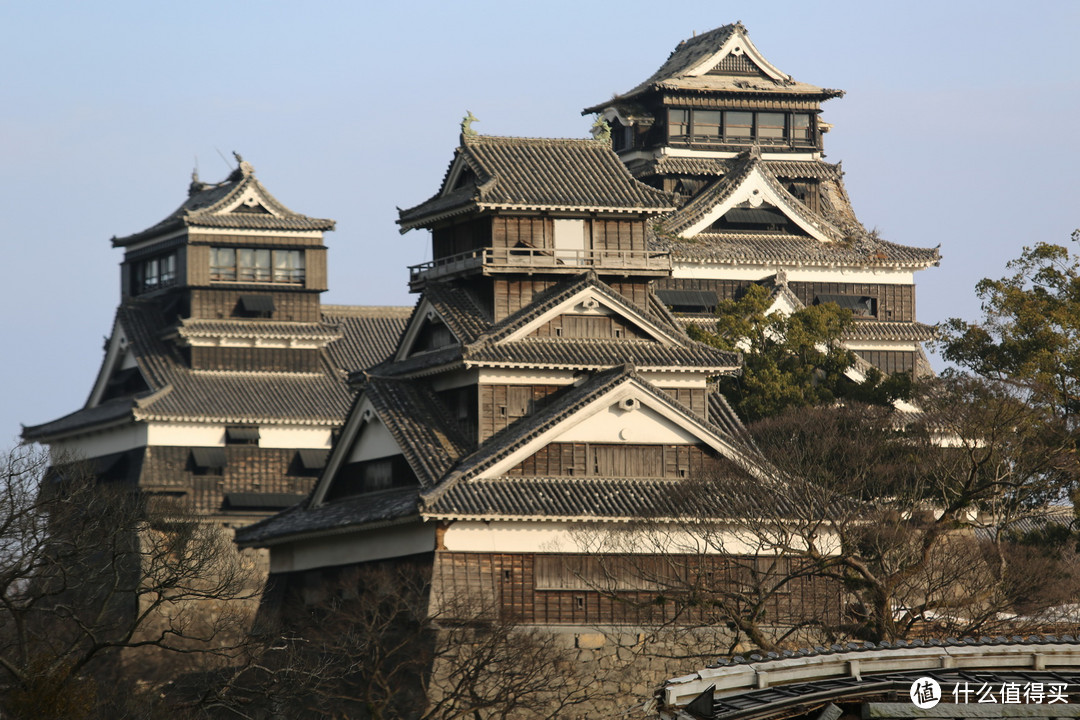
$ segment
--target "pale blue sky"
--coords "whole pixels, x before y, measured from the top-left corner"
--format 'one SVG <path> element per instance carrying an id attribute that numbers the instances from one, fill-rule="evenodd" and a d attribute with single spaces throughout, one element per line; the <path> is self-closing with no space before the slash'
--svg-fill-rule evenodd
<path id="1" fill-rule="evenodd" d="M 799 80 L 848 91 L 825 105 L 824 119 L 836 126 L 825 142 L 829 161 L 844 160 L 847 187 L 862 222 L 896 243 L 942 247 L 943 266 L 917 274 L 919 319 L 928 322 L 979 313 L 971 288 L 981 276 L 998 275 L 1026 242 L 1064 242 L 1080 221 L 1076 208 L 1080 105 L 1080 2 L 721 2 L 641 3 L 406 2 L 398 5 L 351 2 L 217 2 L 3 3 L 0 7 L 0 231 L 8 268 L 2 288 L 4 308 L 4 399 L 0 406 L 0 437 L 13 440 L 21 423 L 36 424 L 75 410 L 84 402 L 97 371 L 119 293 L 117 267 L 121 257 L 108 238 L 141 230 L 163 218 L 183 200 L 196 158 L 203 180 L 218 181 L 229 171 L 219 154 L 241 151 L 271 192 L 294 210 L 339 221 L 329 237 L 332 288 L 323 301 L 358 304 L 411 304 L 405 266 L 429 258 L 426 234 L 397 234 L 395 206 L 409 207 L 435 193 L 456 144 L 459 120 L 470 109 L 482 134 L 584 137 L 590 123 L 579 110 L 635 85 L 657 69 L 681 38 L 741 19 L 766 57 Z"/>

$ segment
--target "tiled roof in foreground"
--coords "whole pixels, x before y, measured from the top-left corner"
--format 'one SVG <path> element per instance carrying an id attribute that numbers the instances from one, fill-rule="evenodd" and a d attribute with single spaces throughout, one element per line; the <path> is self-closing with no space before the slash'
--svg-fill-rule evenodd
<path id="1" fill-rule="evenodd" d="M 668 680 L 663 687 L 661 717 L 692 717 L 703 720 L 764 720 L 770 718 L 840 717 L 838 703 L 867 702 L 865 717 L 889 718 L 898 717 L 1074 717 L 1079 714 L 1069 704 L 1080 700 L 1075 694 L 1080 680 L 1080 642 L 1070 635 L 1056 636 L 957 638 L 872 643 L 852 642 L 785 652 L 760 652 L 721 660 L 692 674 Z M 988 709 L 976 702 L 953 704 L 953 688 L 964 683 L 977 691 L 984 683 L 992 683 L 995 696 L 1003 683 L 1042 683 L 1045 691 L 1052 684 L 1066 684 L 1066 702 L 1052 706 L 1045 704 L 1003 704 L 1000 697 Z M 942 699 L 935 712 L 916 712 L 909 695 L 912 683 L 921 676 L 935 679 L 942 689 Z"/>

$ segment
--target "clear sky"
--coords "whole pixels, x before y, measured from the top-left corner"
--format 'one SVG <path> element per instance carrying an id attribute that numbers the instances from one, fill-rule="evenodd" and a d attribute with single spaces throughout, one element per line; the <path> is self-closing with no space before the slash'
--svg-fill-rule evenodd
<path id="1" fill-rule="evenodd" d="M 152 3 L 116 0 L 102 3 L 0 3 L 0 237 L 6 262 L 2 291 L 4 338 L 0 439 L 13 442 L 21 423 L 38 424 L 82 407 L 96 374 L 119 296 L 118 265 L 122 254 L 108 240 L 152 226 L 182 202 L 194 166 L 206 182 L 224 179 L 233 150 L 240 151 L 272 193 L 293 210 L 339 221 L 329 236 L 331 289 L 324 302 L 356 304 L 412 304 L 405 266 L 430 258 L 426 233 L 397 234 L 395 206 L 410 207 L 434 194 L 454 151 L 461 117 L 472 110 L 479 133 L 582 138 L 591 123 L 579 110 L 632 87 L 652 73 L 682 38 L 740 19 L 770 62 L 802 81 L 848 91 L 825 105 L 827 160 L 843 160 L 847 187 L 862 222 L 896 243 L 942 247 L 942 266 L 917 274 L 918 317 L 926 323 L 979 314 L 972 287 L 981 276 L 998 276 L 1025 243 L 1064 242 L 1079 223 L 1077 169 L 1080 158 L 1080 3 L 1071 0 L 1014 2 L 620 2 L 224 2 Z"/>

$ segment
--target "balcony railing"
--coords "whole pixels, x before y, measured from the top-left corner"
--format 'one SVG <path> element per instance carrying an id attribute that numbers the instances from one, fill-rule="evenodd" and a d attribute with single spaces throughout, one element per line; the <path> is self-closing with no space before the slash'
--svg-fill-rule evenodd
<path id="1" fill-rule="evenodd" d="M 572 273 L 592 269 L 602 272 L 634 271 L 644 274 L 665 274 L 671 270 L 670 254 L 666 252 L 634 250 L 591 250 L 512 248 L 484 248 L 437 259 L 410 267 L 410 285 L 415 288 L 430 280 L 481 270 L 486 274 L 497 272 L 545 272 Z"/>

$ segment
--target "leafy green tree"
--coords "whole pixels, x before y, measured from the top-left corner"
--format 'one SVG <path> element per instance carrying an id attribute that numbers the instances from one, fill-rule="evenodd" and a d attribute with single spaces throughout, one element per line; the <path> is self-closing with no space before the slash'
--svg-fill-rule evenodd
<path id="1" fill-rule="evenodd" d="M 1064 245 L 1040 243 L 1032 247 L 1025 247 L 1020 257 L 1008 264 L 1011 275 L 996 280 L 985 278 L 977 284 L 976 291 L 982 303 L 983 321 L 974 323 L 954 318 L 943 324 L 938 346 L 946 359 L 982 376 L 1006 382 L 1024 391 L 1031 402 L 1048 407 L 1075 427 L 1080 416 L 1080 258 Z M 1079 229 L 1072 234 L 1072 241 L 1080 242 Z"/>
<path id="2" fill-rule="evenodd" d="M 768 291 L 760 285 L 750 285 L 740 299 L 723 301 L 718 305 L 715 332 L 691 326 L 690 333 L 695 339 L 725 350 L 743 352 L 744 366 L 741 376 L 722 378 L 721 390 L 747 422 L 773 416 L 789 408 L 821 405 L 842 398 L 883 405 L 910 395 L 911 379 L 906 373 L 887 377 L 875 368 L 867 369 L 864 383 L 853 382 L 844 374 L 856 364 L 856 355 L 842 346 L 840 337 L 853 321 L 851 312 L 831 302 L 799 309 L 789 315 L 768 311 L 773 303 Z"/>

